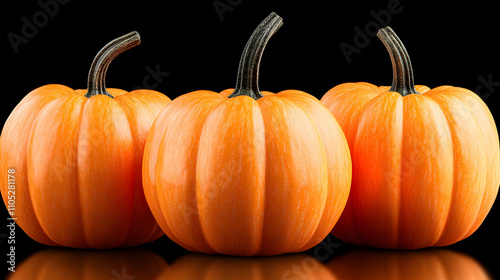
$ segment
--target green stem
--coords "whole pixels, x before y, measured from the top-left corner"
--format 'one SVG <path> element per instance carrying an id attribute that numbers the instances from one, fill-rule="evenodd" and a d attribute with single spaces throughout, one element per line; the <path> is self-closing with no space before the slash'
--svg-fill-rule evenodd
<path id="1" fill-rule="evenodd" d="M 105 78 L 108 67 L 112 60 L 122 52 L 140 44 L 140 37 L 139 32 L 133 31 L 110 42 L 101 49 L 94 59 L 89 72 L 87 86 L 87 92 L 84 97 L 90 98 L 95 95 L 100 94 L 106 95 L 112 98 L 113 96 L 107 92 L 105 85 Z"/>
<path id="2" fill-rule="evenodd" d="M 390 91 L 394 91 L 399 93 L 403 96 L 410 94 L 419 94 L 414 87 L 414 81 L 412 65 L 408 54 L 402 42 L 391 28 L 387 26 L 387 27 L 380 29 L 377 34 L 379 38 L 383 43 L 388 51 L 391 58 L 393 71 L 393 79 Z"/>
<path id="3" fill-rule="evenodd" d="M 230 98 L 243 95 L 250 96 L 256 100 L 264 96 L 259 92 L 258 82 L 259 68 L 262 55 L 266 45 L 270 38 L 282 25 L 282 18 L 273 12 L 261 22 L 251 35 L 244 49 L 240 60 L 237 77 L 237 80 L 234 92 L 229 95 Z"/>

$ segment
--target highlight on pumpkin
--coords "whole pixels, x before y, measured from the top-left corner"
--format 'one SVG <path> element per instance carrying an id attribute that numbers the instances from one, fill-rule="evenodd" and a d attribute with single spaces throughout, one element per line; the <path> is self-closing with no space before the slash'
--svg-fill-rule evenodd
<path id="1" fill-rule="evenodd" d="M 181 246 L 193 252 L 218 253 L 243 256 L 256 255 L 275 255 L 285 253 L 305 251 L 322 241 L 330 232 L 345 206 L 350 189 L 351 165 L 349 151 L 345 137 L 335 119 L 315 97 L 298 90 L 285 90 L 276 94 L 259 90 L 257 81 L 260 60 L 266 43 L 283 21 L 273 12 L 253 32 L 245 47 L 239 65 L 235 91 L 228 89 L 219 93 L 207 90 L 200 90 L 181 95 L 164 108 L 153 125 L 147 139 L 143 159 L 144 191 L 147 201 L 156 220 L 167 236 Z"/>
<path id="2" fill-rule="evenodd" d="M 163 235 L 148 207 L 142 189 L 142 154 L 147 134 L 157 114 L 171 100 L 159 92 L 151 90 L 137 90 L 130 92 L 119 89 L 105 87 L 105 74 L 110 63 L 118 54 L 138 44 L 140 40 L 138 32 L 131 32 L 108 43 L 97 55 L 89 72 L 88 89 L 75 90 L 64 85 L 52 84 L 42 86 L 28 93 L 11 113 L 4 126 L 0 138 L 0 167 L 4 170 L 15 170 L 16 206 L 11 215 L 17 219 L 16 223 L 30 237 L 40 243 L 53 246 L 102 249 L 133 246 L 153 241 Z M 9 188 L 8 180 L 3 180 L 0 184 L 3 201 L 8 206 Z"/>
<path id="3" fill-rule="evenodd" d="M 328 91 L 321 100 L 340 124 L 348 142 L 352 158 L 353 176 L 350 196 L 345 209 L 332 232 L 335 236 L 348 243 L 364 246 L 393 249 L 415 249 L 450 245 L 466 238 L 477 230 L 489 212 L 497 195 L 500 182 L 500 163 L 499 138 L 494 119 L 486 105 L 475 93 L 464 88 L 449 86 L 441 86 L 431 89 L 425 86 L 414 86 L 411 62 L 404 46 L 390 27 L 379 30 L 378 36 L 387 48 L 393 67 L 393 86 L 378 86 L 364 82 L 340 84 Z"/>

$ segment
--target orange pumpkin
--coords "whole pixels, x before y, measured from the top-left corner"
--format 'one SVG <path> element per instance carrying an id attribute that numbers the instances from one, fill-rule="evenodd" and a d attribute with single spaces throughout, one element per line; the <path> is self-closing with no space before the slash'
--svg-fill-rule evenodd
<path id="1" fill-rule="evenodd" d="M 476 280 L 487 280 L 492 279 L 487 271 L 474 259 L 467 255 L 449 250 L 441 249 L 429 249 L 431 250 L 410 251 L 368 250 L 358 250 L 347 253 L 330 261 L 327 265 L 336 279 L 349 280 L 410 280 L 433 279 Z"/>
<path id="2" fill-rule="evenodd" d="M 144 250 L 134 250 L 126 249 L 101 251 L 91 250 L 81 250 L 56 248 L 40 251 L 35 253 L 24 260 L 17 266 L 14 273 L 10 273 L 8 280 L 24 280 L 28 279 L 47 280 L 62 280 L 73 279 L 90 280 L 161 279 L 156 277 L 168 270 L 168 266 L 164 259 L 158 255 L 150 251 Z"/>
<path id="3" fill-rule="evenodd" d="M 319 243 L 329 232 L 342 212 L 350 190 L 351 168 L 349 151 L 344 135 L 333 117 L 319 101 L 309 94 L 296 90 L 288 90 L 264 96 L 258 89 L 257 80 L 260 60 L 265 44 L 282 23 L 281 18 L 272 12 L 256 29 L 247 43 L 240 62 L 236 88 L 218 93 L 205 90 L 196 91 L 180 96 L 166 106 L 155 121 L 149 134 L 145 147 L 143 169 L 144 191 L 152 212 L 160 226 L 172 240 L 190 251 L 236 255 L 267 255 L 303 251 Z"/>
<path id="4" fill-rule="evenodd" d="M 378 35 L 388 49 L 393 65 L 393 87 L 380 87 L 367 83 L 345 83 L 332 88 L 322 99 L 323 104 L 332 112 L 343 129 L 350 147 L 353 165 L 352 189 L 346 208 L 332 232 L 335 236 L 348 243 L 383 248 L 416 249 L 433 246 L 447 246 L 468 237 L 481 225 L 496 198 L 500 181 L 499 138 L 494 120 L 485 103 L 474 93 L 464 88 L 448 86 L 441 86 L 433 89 L 423 86 L 414 87 L 412 68 L 407 52 L 399 39 L 388 26 L 380 30 Z"/>
<path id="5" fill-rule="evenodd" d="M 0 183 L 3 200 L 13 218 L 17 218 L 16 222 L 32 239 L 47 245 L 86 248 L 108 248 L 139 245 L 159 238 L 162 234 L 149 209 L 143 194 L 141 169 L 144 144 L 150 127 L 157 115 L 170 99 L 157 91 L 147 90 L 126 91 L 119 89 L 106 89 L 104 81 L 107 68 L 114 57 L 123 51 L 138 44 L 141 39 L 136 31 L 109 42 L 96 56 L 89 73 L 88 90 L 74 90 L 66 86 L 56 84 L 42 86 L 32 91 L 18 104 L 4 125 L 0 139 L 1 163 L 1 170 L 12 172 L 13 183 L 8 185 L 5 179 Z"/>

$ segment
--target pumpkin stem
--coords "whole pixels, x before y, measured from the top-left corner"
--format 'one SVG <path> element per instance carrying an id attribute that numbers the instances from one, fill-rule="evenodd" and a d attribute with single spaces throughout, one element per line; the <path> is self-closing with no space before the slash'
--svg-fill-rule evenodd
<path id="1" fill-rule="evenodd" d="M 259 92 L 258 82 L 259 66 L 264 49 L 271 36 L 282 26 L 282 18 L 273 12 L 262 21 L 254 31 L 247 42 L 242 54 L 239 65 L 236 84 L 234 92 L 229 95 L 229 98 L 243 95 L 250 96 L 256 100 L 264 96 Z"/>
<path id="2" fill-rule="evenodd" d="M 403 96 L 410 94 L 419 94 L 414 87 L 414 81 L 412 65 L 408 54 L 402 42 L 391 28 L 389 26 L 382 28 L 378 31 L 377 35 L 387 49 L 391 58 L 393 73 L 393 79 L 390 91 L 398 92 Z"/>
<path id="3" fill-rule="evenodd" d="M 105 78 L 108 67 L 112 60 L 122 52 L 140 44 L 140 36 L 138 32 L 134 31 L 113 40 L 104 46 L 99 52 L 94 59 L 89 72 L 87 86 L 87 92 L 84 97 L 89 98 L 97 94 L 102 94 L 113 98 L 113 96 L 106 91 L 105 82 Z"/>

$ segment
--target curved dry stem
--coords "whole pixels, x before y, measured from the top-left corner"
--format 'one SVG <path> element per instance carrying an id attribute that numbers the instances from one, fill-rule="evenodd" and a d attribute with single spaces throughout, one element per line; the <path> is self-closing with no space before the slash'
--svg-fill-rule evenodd
<path id="1" fill-rule="evenodd" d="M 229 95 L 230 98 L 243 95 L 250 96 L 256 100 L 264 96 L 259 92 L 258 82 L 259 68 L 262 55 L 266 45 L 270 38 L 282 25 L 282 18 L 273 12 L 261 22 L 251 35 L 244 49 L 240 60 L 237 77 L 237 80 L 234 92 Z"/>
<path id="2" fill-rule="evenodd" d="M 140 36 L 138 32 L 134 31 L 113 40 L 103 47 L 99 52 L 94 59 L 89 72 L 87 86 L 87 92 L 84 97 L 89 98 L 97 94 L 101 94 L 114 97 L 106 91 L 105 82 L 105 78 L 108 67 L 112 60 L 122 52 L 140 44 Z"/>
<path id="3" fill-rule="evenodd" d="M 391 28 L 387 26 L 388 27 L 383 28 L 378 31 L 377 35 L 383 43 L 388 51 L 391 58 L 393 73 L 393 79 L 390 91 L 394 91 L 399 93 L 403 96 L 410 94 L 419 94 L 414 87 L 414 81 L 412 65 L 408 54 L 402 42 Z"/>

